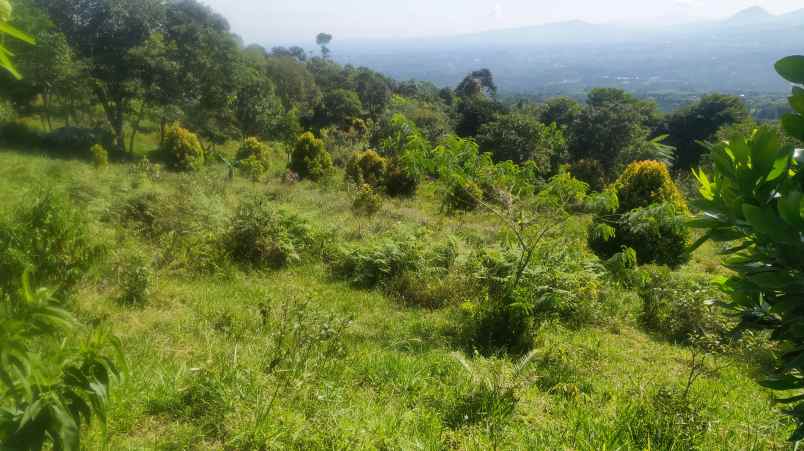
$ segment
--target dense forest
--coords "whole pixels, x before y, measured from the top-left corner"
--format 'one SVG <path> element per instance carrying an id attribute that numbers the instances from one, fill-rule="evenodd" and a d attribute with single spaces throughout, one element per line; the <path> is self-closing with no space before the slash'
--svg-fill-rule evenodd
<path id="1" fill-rule="evenodd" d="M 756 108 L 739 96 L 710 92 L 666 112 L 653 101 L 614 87 L 591 88 L 582 97 L 503 96 L 491 70 L 478 67 L 450 88 L 423 81 L 399 81 L 366 67 L 337 64 L 330 49 L 335 36 L 323 32 L 310 38 L 320 50 L 245 44 L 226 19 L 195 0 L 0 0 L 0 430 L 0 450 L 173 449 L 785 449 L 804 437 L 802 303 L 804 251 L 802 144 L 804 140 L 804 56 L 785 57 L 774 65 L 780 82 L 794 85 L 789 103 Z"/>

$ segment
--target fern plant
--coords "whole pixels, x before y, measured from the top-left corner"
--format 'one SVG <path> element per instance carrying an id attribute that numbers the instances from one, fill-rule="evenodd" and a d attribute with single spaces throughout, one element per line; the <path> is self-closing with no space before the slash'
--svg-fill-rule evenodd
<path id="1" fill-rule="evenodd" d="M 47 289 L 32 290 L 27 272 L 22 278 L 21 288 L 17 295 L 0 294 L 0 449 L 12 451 L 38 451 L 44 449 L 71 451 L 80 449 L 80 428 L 96 416 L 105 421 L 109 388 L 113 380 L 120 375 L 116 360 L 105 349 L 110 343 L 119 356 L 120 348 L 116 339 L 104 333 L 93 333 L 85 340 L 78 342 L 75 337 L 80 330 L 78 321 L 58 304 Z"/>

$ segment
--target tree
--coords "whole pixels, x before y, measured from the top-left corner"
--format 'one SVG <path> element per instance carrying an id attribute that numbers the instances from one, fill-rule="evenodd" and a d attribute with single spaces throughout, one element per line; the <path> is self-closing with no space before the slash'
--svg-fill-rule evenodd
<path id="1" fill-rule="evenodd" d="M 503 115 L 499 115 L 495 121 L 485 124 L 480 128 L 477 138 L 481 151 L 492 153 L 494 160 L 500 162 L 509 160 L 519 164 L 529 160 L 534 161 L 543 174 L 553 173 L 557 168 L 557 163 L 566 149 L 566 141 L 561 131 L 555 123 L 548 126 L 541 123 L 534 117 L 523 113 L 512 113 Z"/>
<path id="2" fill-rule="evenodd" d="M 344 89 L 335 89 L 324 96 L 323 102 L 317 113 L 318 121 L 322 126 L 331 125 L 336 125 L 340 127 L 345 127 L 351 124 L 353 119 L 358 118 L 362 115 L 362 104 L 358 95 L 356 92 Z"/>
<path id="3" fill-rule="evenodd" d="M 549 100 L 539 108 L 539 120 L 543 123 L 548 125 L 554 123 L 558 125 L 562 130 L 566 130 L 571 127 L 582 111 L 582 105 L 568 97 L 558 97 Z"/>
<path id="4" fill-rule="evenodd" d="M 275 131 L 276 124 L 280 122 L 284 112 L 279 98 L 275 95 L 273 83 L 261 74 L 257 68 L 251 67 L 244 67 L 241 81 L 236 93 L 233 105 L 235 124 L 240 133 L 240 137 L 242 141 L 251 136 L 266 138 L 270 137 Z"/>
<path id="5" fill-rule="evenodd" d="M 736 96 L 720 94 L 711 94 L 705 96 L 698 101 L 676 112 L 669 117 L 664 127 L 669 136 L 669 143 L 676 147 L 676 169 L 681 170 L 686 170 L 699 164 L 702 156 L 706 151 L 701 142 L 712 140 L 719 129 L 725 126 L 743 122 L 750 119 L 750 114 L 742 99 Z"/>
<path id="6" fill-rule="evenodd" d="M 391 91 L 386 81 L 381 75 L 367 69 L 362 69 L 355 79 L 355 86 L 362 103 L 366 108 L 371 117 L 376 118 L 384 111 L 391 97 Z"/>
<path id="7" fill-rule="evenodd" d="M 460 99 L 457 109 L 457 116 L 456 133 L 462 137 L 475 137 L 482 126 L 495 120 L 498 114 L 502 114 L 506 112 L 505 106 L 495 101 L 482 96 L 476 96 L 474 97 L 465 97 Z"/>
<path id="8" fill-rule="evenodd" d="M 114 135 L 116 151 L 122 152 L 126 151 L 125 123 L 139 92 L 136 88 L 138 73 L 130 56 L 130 51 L 143 45 L 153 32 L 157 31 L 164 25 L 165 9 L 160 0 L 48 0 L 45 4 L 49 15 L 70 44 L 76 56 L 86 61 L 88 81 L 105 114 Z"/>
<path id="9" fill-rule="evenodd" d="M 296 46 L 294 46 L 287 48 L 280 46 L 272 48 L 270 56 L 279 57 L 290 57 L 294 58 L 300 62 L 305 62 L 307 58 L 307 54 L 303 48 Z"/>
<path id="10" fill-rule="evenodd" d="M 316 38 L 316 44 L 321 47 L 321 54 L 324 59 L 328 59 L 330 52 L 328 46 L 331 42 L 333 38 L 332 34 L 323 33 L 319 33 Z"/>
<path id="11" fill-rule="evenodd" d="M 290 56 L 277 56 L 273 55 L 263 60 L 263 69 L 266 75 L 275 85 L 277 94 L 281 99 L 285 109 L 289 110 L 296 107 L 303 116 L 310 116 L 321 101 L 321 91 L 317 85 L 314 77 L 305 64 Z"/>
<path id="12" fill-rule="evenodd" d="M 493 75 L 489 69 L 482 69 L 480 70 L 474 71 L 465 77 L 456 89 L 456 95 L 463 97 L 474 97 L 484 95 L 484 96 L 495 97 L 497 92 L 497 88 L 493 80 Z"/>

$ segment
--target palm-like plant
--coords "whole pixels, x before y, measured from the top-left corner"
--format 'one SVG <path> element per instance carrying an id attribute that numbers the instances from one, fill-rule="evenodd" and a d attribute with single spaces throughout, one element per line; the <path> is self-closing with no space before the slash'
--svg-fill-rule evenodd
<path id="1" fill-rule="evenodd" d="M 30 44 L 35 46 L 35 39 L 27 34 L 17 29 L 8 23 L 12 13 L 12 8 L 8 0 L 0 0 L 0 68 L 4 69 L 11 73 L 16 79 L 21 79 L 22 77 L 15 67 L 12 61 L 13 53 L 5 46 L 5 37 L 7 36 Z"/>

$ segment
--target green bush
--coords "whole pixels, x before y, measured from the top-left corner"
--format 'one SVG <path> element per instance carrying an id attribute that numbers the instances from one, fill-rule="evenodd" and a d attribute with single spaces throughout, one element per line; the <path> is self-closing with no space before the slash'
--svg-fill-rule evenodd
<path id="1" fill-rule="evenodd" d="M 342 246 L 328 250 L 325 260 L 330 271 L 335 277 L 347 280 L 354 285 L 363 288 L 372 288 L 389 281 L 409 270 L 415 269 L 421 258 L 422 250 L 416 237 L 403 234 L 396 236 L 378 240 L 365 246 Z"/>
<path id="2" fill-rule="evenodd" d="M 312 180 L 317 180 L 327 175 L 331 172 L 333 166 L 331 156 L 325 149 L 323 141 L 316 138 L 311 132 L 306 132 L 300 136 L 291 154 L 291 160 L 288 168 L 303 178 L 308 178 Z"/>
<path id="3" fill-rule="evenodd" d="M 367 216 L 372 216 L 382 209 L 383 198 L 368 184 L 364 184 L 359 187 L 357 193 L 353 201 L 352 209 L 355 214 Z"/>
<path id="4" fill-rule="evenodd" d="M 114 140 L 110 132 L 106 129 L 98 128 L 62 127 L 45 134 L 42 138 L 41 146 L 49 152 L 56 152 L 64 154 L 79 155 L 85 157 L 87 149 L 90 149 L 94 144 L 99 144 L 106 148 L 112 148 L 114 144 Z"/>
<path id="5" fill-rule="evenodd" d="M 103 248 L 92 242 L 90 233 L 82 212 L 69 203 L 66 197 L 60 194 L 49 192 L 36 194 L 34 198 L 17 207 L 12 215 L 0 224 L 0 288 L 4 288 L 9 292 L 14 292 L 18 289 L 19 275 L 29 269 L 33 271 L 31 280 L 35 285 L 53 287 L 56 294 L 69 293 L 87 271 L 103 254 Z"/>
<path id="6" fill-rule="evenodd" d="M 99 168 L 103 168 L 108 166 L 108 152 L 103 146 L 99 144 L 94 144 L 90 149 L 93 159 L 94 165 Z"/>
<path id="7" fill-rule="evenodd" d="M 347 164 L 346 169 L 346 177 L 358 186 L 366 184 L 373 188 L 381 187 L 385 179 L 387 168 L 387 161 L 373 150 L 362 151 L 354 152 Z"/>
<path id="8" fill-rule="evenodd" d="M 575 178 L 588 184 L 592 191 L 602 191 L 605 187 L 607 183 L 606 172 L 602 164 L 598 160 L 582 159 L 569 165 L 569 173 Z"/>
<path id="9" fill-rule="evenodd" d="M 224 240 L 226 248 L 231 258 L 237 262 L 258 266 L 266 266 L 272 268 L 281 268 L 301 260 L 301 252 L 308 247 L 311 241 L 309 227 L 306 222 L 296 216 L 271 208 L 267 203 L 260 200 L 249 200 L 243 202 L 230 222 L 228 231 Z"/>
<path id="10" fill-rule="evenodd" d="M 728 323 L 715 304 L 723 298 L 713 281 L 704 275 L 694 276 L 671 271 L 662 267 L 646 267 L 641 270 L 644 281 L 638 291 L 643 303 L 641 322 L 649 329 L 669 339 L 680 342 L 688 342 L 692 337 L 712 334 L 721 335 L 728 331 Z"/>
<path id="11" fill-rule="evenodd" d="M 577 209 L 581 207 L 588 194 L 589 186 L 584 182 L 573 177 L 570 173 L 564 172 L 552 177 L 542 188 L 536 198 L 537 204 L 540 208 L 555 209 Z"/>
<path id="12" fill-rule="evenodd" d="M 419 184 L 419 179 L 410 173 L 399 158 L 392 158 L 388 164 L 385 179 L 385 190 L 388 195 L 394 197 L 409 197 L 415 194 Z"/>
<path id="13" fill-rule="evenodd" d="M 657 161 L 640 161 L 629 164 L 613 186 L 619 200 L 619 213 L 625 213 L 637 208 L 642 208 L 661 203 L 668 203 L 673 205 L 680 214 L 687 212 L 687 205 L 682 194 L 673 181 L 665 164 Z"/>
<path id="14" fill-rule="evenodd" d="M 147 301 L 151 291 L 151 287 L 154 277 L 154 273 L 147 261 L 142 256 L 137 256 L 128 260 L 125 264 L 120 266 L 118 270 L 118 283 L 120 288 L 121 294 L 118 299 L 120 303 L 127 305 L 138 306 L 144 305 Z"/>
<path id="15" fill-rule="evenodd" d="M 164 141 L 160 150 L 162 156 L 169 165 L 176 170 L 187 171 L 197 171 L 201 169 L 205 163 L 205 152 L 197 136 L 193 133 L 177 124 L 174 124 L 167 129 L 165 134 Z"/>
<path id="16" fill-rule="evenodd" d="M 484 197 L 483 191 L 478 184 L 470 180 L 455 180 L 448 185 L 446 189 L 446 194 L 443 200 L 443 208 L 449 212 L 460 211 L 473 211 L 479 207 L 481 201 Z"/>
<path id="17" fill-rule="evenodd" d="M 269 166 L 270 151 L 269 147 L 261 142 L 257 138 L 251 137 L 245 140 L 242 146 L 238 151 L 236 157 L 240 171 L 247 177 L 254 181 L 258 181 L 267 173 Z"/>
<path id="18" fill-rule="evenodd" d="M 687 248 L 690 243 L 690 236 L 685 217 L 679 214 L 674 205 L 666 203 L 643 208 L 638 208 L 620 216 L 599 217 L 589 226 L 588 245 L 602 260 L 608 260 L 626 248 L 635 250 L 639 265 L 653 263 L 675 267 L 679 266 L 689 261 L 690 256 Z"/>

